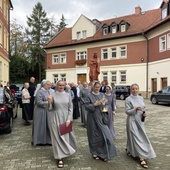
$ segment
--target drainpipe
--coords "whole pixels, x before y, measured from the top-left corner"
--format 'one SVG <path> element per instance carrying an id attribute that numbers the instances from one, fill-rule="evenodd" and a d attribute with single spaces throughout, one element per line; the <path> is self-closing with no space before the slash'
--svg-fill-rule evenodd
<path id="1" fill-rule="evenodd" d="M 146 98 L 148 99 L 149 96 L 148 95 L 149 91 L 148 93 L 148 69 L 149 55 L 149 44 L 148 39 L 145 33 L 143 31 L 142 34 L 146 40 Z"/>

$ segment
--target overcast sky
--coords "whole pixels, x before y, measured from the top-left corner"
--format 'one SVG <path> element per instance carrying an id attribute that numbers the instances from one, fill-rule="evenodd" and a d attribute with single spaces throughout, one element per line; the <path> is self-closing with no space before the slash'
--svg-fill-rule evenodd
<path id="1" fill-rule="evenodd" d="M 13 5 L 13 9 L 11 12 L 11 20 L 16 19 L 18 24 L 27 27 L 26 21 L 27 21 L 26 15 L 30 17 L 32 13 L 33 7 L 39 2 L 42 4 L 43 8 L 47 14 L 48 18 L 54 16 L 55 18 L 56 24 L 59 24 L 62 14 L 63 14 L 66 20 L 67 27 L 72 27 L 79 17 L 82 14 L 89 18 L 90 19 L 94 19 L 103 20 L 126 15 L 133 14 L 135 11 L 135 7 L 140 6 L 142 9 L 142 11 L 145 11 L 159 8 L 163 0 L 38 0 L 40 1 L 34 0 L 11 0 L 11 1 Z"/>

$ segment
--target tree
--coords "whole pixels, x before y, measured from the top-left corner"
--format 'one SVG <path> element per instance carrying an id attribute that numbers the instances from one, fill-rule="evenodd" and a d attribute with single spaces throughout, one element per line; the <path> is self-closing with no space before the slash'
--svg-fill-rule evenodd
<path id="1" fill-rule="evenodd" d="M 62 16 L 60 24 L 58 26 L 58 32 L 64 28 L 65 28 L 67 24 L 65 23 L 66 19 L 65 20 L 63 13 Z"/>
<path id="2" fill-rule="evenodd" d="M 27 20 L 28 28 L 26 28 L 26 32 L 28 40 L 30 53 L 30 59 L 32 70 L 36 72 L 38 76 L 38 81 L 40 82 L 42 79 L 42 75 L 45 70 L 45 53 L 43 49 L 42 48 L 49 39 L 50 37 L 50 24 L 51 24 L 49 20 L 46 16 L 47 15 L 42 6 L 40 2 L 38 2 L 33 9 L 32 13 L 30 17 L 27 16 Z M 36 68 L 38 65 L 38 70 L 36 70 Z"/>
<path id="3" fill-rule="evenodd" d="M 10 81 L 15 82 L 19 82 L 23 80 L 25 81 L 26 76 L 27 77 L 29 70 L 29 63 L 26 56 L 27 50 L 27 44 L 26 44 L 24 36 L 25 34 L 23 31 L 23 27 L 20 25 L 16 23 L 16 19 L 15 19 L 11 22 L 10 27 L 10 62 L 9 66 L 10 74 Z"/>

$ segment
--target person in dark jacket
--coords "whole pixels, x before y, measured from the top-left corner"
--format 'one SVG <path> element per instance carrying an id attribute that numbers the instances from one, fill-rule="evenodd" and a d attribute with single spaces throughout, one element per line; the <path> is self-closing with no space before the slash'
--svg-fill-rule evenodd
<path id="1" fill-rule="evenodd" d="M 33 118 L 34 104 L 34 92 L 36 88 L 35 83 L 35 78 L 33 77 L 30 78 L 29 86 L 28 90 L 31 97 L 30 100 L 30 120 L 34 119 Z"/>
<path id="2" fill-rule="evenodd" d="M 100 91 L 99 92 L 105 93 L 106 91 L 106 81 L 102 81 Z"/>

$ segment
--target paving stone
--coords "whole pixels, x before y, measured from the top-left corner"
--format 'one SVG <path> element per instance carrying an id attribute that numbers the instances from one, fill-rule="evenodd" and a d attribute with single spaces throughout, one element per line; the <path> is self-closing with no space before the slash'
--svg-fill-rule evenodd
<path id="1" fill-rule="evenodd" d="M 21 108 L 19 108 L 18 113 L 18 117 L 14 120 L 13 125 L 13 130 L 11 134 L 0 134 L 0 149 L 1 147 L 0 156 L 0 169 L 5 170 L 54 170 L 58 169 L 56 161 L 53 157 L 52 146 L 31 146 L 31 140 L 32 126 L 24 126 L 22 121 Z M 117 100 L 117 108 L 115 120 L 115 127 L 116 135 L 115 144 L 119 155 L 108 162 L 104 162 L 99 160 L 94 160 L 89 152 L 86 128 L 82 126 L 80 118 L 74 121 L 74 129 L 76 137 L 78 141 L 78 151 L 73 155 L 69 157 L 64 159 L 64 170 L 128 170 L 141 170 L 143 169 L 139 164 L 138 160 L 129 157 L 125 154 L 126 138 L 126 117 L 124 105 L 125 101 Z M 149 170 L 170 170 L 170 105 L 152 105 L 149 100 L 145 100 L 147 111 L 146 109 L 147 116 L 145 124 L 147 134 L 150 140 L 157 155 L 157 158 L 148 161 Z"/>

